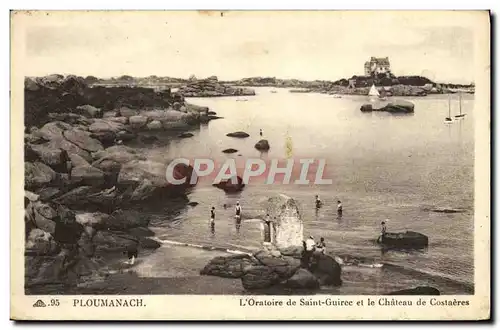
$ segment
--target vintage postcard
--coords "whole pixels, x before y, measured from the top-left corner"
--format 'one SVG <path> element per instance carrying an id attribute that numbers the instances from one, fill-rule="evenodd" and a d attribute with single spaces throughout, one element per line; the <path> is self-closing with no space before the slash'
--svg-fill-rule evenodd
<path id="1" fill-rule="evenodd" d="M 11 281 L 11 318 L 15 320 L 485 320 L 490 318 L 490 17 L 489 11 L 11 11 Z"/>

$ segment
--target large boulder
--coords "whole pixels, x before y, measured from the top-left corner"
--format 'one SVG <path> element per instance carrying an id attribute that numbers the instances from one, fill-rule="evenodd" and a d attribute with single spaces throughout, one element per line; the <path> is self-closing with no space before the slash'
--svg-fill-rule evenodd
<path id="1" fill-rule="evenodd" d="M 26 209 L 26 215 L 25 219 L 27 227 L 34 228 L 38 228 L 51 235 L 57 243 L 75 243 L 80 236 L 83 229 L 81 225 L 77 223 L 74 212 L 62 205 L 55 203 L 44 203 L 40 201 L 35 202 L 31 202 Z"/>
<path id="2" fill-rule="evenodd" d="M 289 256 L 298 259 L 300 259 L 302 255 L 302 253 L 304 249 L 302 245 L 300 246 L 290 246 L 284 247 L 279 250 L 283 256 Z"/>
<path id="3" fill-rule="evenodd" d="M 265 266 L 251 266 L 246 269 L 244 274 L 241 278 L 243 287 L 248 290 L 263 289 L 271 287 L 276 284 L 280 282 L 280 276 L 276 273 L 269 267 Z"/>
<path id="4" fill-rule="evenodd" d="M 72 182 L 84 185 L 90 186 L 94 186 L 98 187 L 104 185 L 105 181 L 104 173 L 100 170 L 96 168 L 89 165 L 84 166 L 79 166 L 72 168 L 71 173 L 71 178 Z"/>
<path id="5" fill-rule="evenodd" d="M 77 222 L 82 225 L 87 227 L 98 228 L 107 228 L 109 223 L 110 215 L 100 212 L 88 212 L 84 213 L 80 213 L 75 215 L 76 221 Z"/>
<path id="6" fill-rule="evenodd" d="M 123 117 L 118 117 L 120 118 L 113 118 L 95 119 L 93 123 L 89 126 L 89 131 L 93 133 L 97 133 L 110 132 L 116 133 L 123 130 L 126 130 L 126 126 L 120 121 L 127 121 L 127 118 Z"/>
<path id="7" fill-rule="evenodd" d="M 72 167 L 90 166 L 89 162 L 84 158 L 79 155 L 75 154 L 70 154 L 69 156 L 71 163 Z"/>
<path id="8" fill-rule="evenodd" d="M 149 130 L 158 130 L 162 129 L 162 124 L 161 122 L 157 120 L 153 120 L 146 125 Z"/>
<path id="9" fill-rule="evenodd" d="M 165 164 L 157 162 L 145 160 L 132 160 L 122 165 L 118 178 L 118 183 L 124 185 L 135 184 L 133 183 L 140 184 L 144 179 L 148 179 L 154 186 L 163 187 L 167 185 L 166 174 L 166 170 L 167 166 Z"/>
<path id="10" fill-rule="evenodd" d="M 126 230 L 131 228 L 140 227 L 146 227 L 149 223 L 150 219 L 145 213 L 133 210 L 125 210 L 119 209 L 114 211 L 106 221 L 106 224 L 108 228 L 116 230 Z"/>
<path id="11" fill-rule="evenodd" d="M 44 143 L 46 144 L 26 144 L 25 146 L 27 150 L 26 154 L 33 153 L 40 161 L 49 166 L 53 169 L 58 172 L 66 172 L 66 163 L 69 159 L 66 151 L 58 148 L 51 148 L 50 144 Z"/>
<path id="12" fill-rule="evenodd" d="M 133 160 L 147 160 L 140 152 L 135 149 L 122 145 L 117 145 L 105 149 L 99 152 L 92 154 L 92 155 L 95 160 L 102 161 L 103 159 L 110 160 L 114 161 L 121 164 L 124 164 Z"/>
<path id="13" fill-rule="evenodd" d="M 121 117 L 129 118 L 138 114 L 138 111 L 136 110 L 125 107 L 121 107 L 117 112 L 117 115 Z"/>
<path id="14" fill-rule="evenodd" d="M 255 144 L 255 148 L 260 151 L 268 151 L 270 148 L 269 141 L 264 139 L 259 141 Z"/>
<path id="15" fill-rule="evenodd" d="M 300 213 L 298 203 L 292 198 L 283 194 L 279 194 L 268 199 L 265 208 L 271 219 L 272 220 L 275 231 L 274 243 L 278 249 L 282 250 L 291 246 L 302 246 L 303 238 L 303 222 Z"/>
<path id="16" fill-rule="evenodd" d="M 48 141 L 53 140 L 53 139 L 62 137 L 62 133 L 66 130 L 72 129 L 72 126 L 66 123 L 60 121 L 56 121 L 54 122 L 50 122 L 46 124 L 41 128 L 33 132 L 34 136 L 38 136 Z"/>
<path id="17" fill-rule="evenodd" d="M 396 100 L 396 101 L 386 104 L 386 105 L 379 108 L 375 108 L 372 104 L 365 104 L 361 106 L 360 110 L 363 112 L 380 111 L 384 111 L 392 113 L 413 113 L 414 111 L 414 104 L 410 102 L 401 100 Z"/>
<path id="18" fill-rule="evenodd" d="M 59 252 L 59 247 L 57 243 L 53 238 L 52 235 L 38 228 L 36 228 L 31 230 L 25 244 L 25 254 L 30 255 L 53 255 Z"/>
<path id="19" fill-rule="evenodd" d="M 266 251 L 260 251 L 253 256 L 263 265 L 268 267 L 274 271 L 279 277 L 284 279 L 288 278 L 293 275 L 300 266 L 300 262 L 296 262 L 289 259 L 278 257 L 274 257 L 270 252 Z"/>
<path id="20" fill-rule="evenodd" d="M 320 285 L 316 277 L 312 274 L 308 270 L 303 268 L 300 268 L 286 281 L 285 286 L 290 288 L 301 289 L 317 289 Z"/>
<path id="21" fill-rule="evenodd" d="M 122 233 L 117 233 L 106 231 L 98 231 L 93 238 L 92 241 L 95 247 L 95 253 L 97 256 L 112 252 L 121 252 L 125 251 L 130 246 L 138 245 L 138 240 L 133 236 Z"/>
<path id="22" fill-rule="evenodd" d="M 76 112 L 88 118 L 102 118 L 103 114 L 103 111 L 91 105 L 81 105 L 76 108 Z"/>
<path id="23" fill-rule="evenodd" d="M 148 118 L 144 116 L 138 115 L 133 116 L 129 117 L 129 123 L 132 128 L 137 129 L 141 128 L 147 124 Z"/>
<path id="24" fill-rule="evenodd" d="M 53 139 L 48 143 L 48 146 L 53 149 L 60 149 L 65 150 L 68 154 L 69 155 L 74 154 L 78 155 L 88 161 L 92 160 L 91 154 L 87 151 L 81 148 L 80 147 L 61 136 Z"/>
<path id="25" fill-rule="evenodd" d="M 238 181 L 235 183 L 233 183 L 233 179 L 224 180 L 218 183 L 212 185 L 216 187 L 223 190 L 227 193 L 233 193 L 240 192 L 245 186 L 244 182 L 243 184 L 243 179 L 239 176 L 238 175 L 234 181 Z"/>
<path id="26" fill-rule="evenodd" d="M 209 275 L 230 278 L 239 278 L 244 275 L 245 271 L 248 267 L 258 265 L 253 258 L 246 254 L 237 254 L 229 256 L 222 256 L 213 258 L 200 272 L 201 275 Z"/>
<path id="27" fill-rule="evenodd" d="M 113 183 L 113 184 L 116 183 L 118 176 L 119 173 L 122 165 L 118 162 L 114 160 L 110 159 L 103 158 L 99 160 L 98 160 L 93 163 L 92 162 L 92 166 L 100 170 L 104 173 L 105 177 L 105 181 Z"/>
<path id="28" fill-rule="evenodd" d="M 67 130 L 63 132 L 63 137 L 80 148 L 91 153 L 101 151 L 104 149 L 101 143 L 97 140 L 90 137 L 90 133 L 80 130 L 74 129 L 70 129 L 72 130 Z"/>
<path id="29" fill-rule="evenodd" d="M 337 261 L 332 257 L 328 255 L 320 253 L 314 253 L 312 259 L 311 270 L 318 280 L 321 285 L 328 285 L 339 286 L 342 284 L 341 273 L 341 268 Z"/>
<path id="30" fill-rule="evenodd" d="M 114 187 L 106 189 L 102 189 L 98 187 L 86 186 L 80 186 L 69 191 L 57 197 L 54 201 L 65 205 L 69 205 L 79 209 L 90 206 L 95 206 L 99 208 L 112 208 L 117 202 L 117 198 L 119 194 L 116 188 Z"/>
<path id="31" fill-rule="evenodd" d="M 56 179 L 56 173 L 53 169 L 46 165 L 40 162 L 35 162 L 33 163 L 29 162 L 25 162 L 25 185 L 26 189 L 31 190 L 44 187 L 49 185 L 53 183 Z"/>

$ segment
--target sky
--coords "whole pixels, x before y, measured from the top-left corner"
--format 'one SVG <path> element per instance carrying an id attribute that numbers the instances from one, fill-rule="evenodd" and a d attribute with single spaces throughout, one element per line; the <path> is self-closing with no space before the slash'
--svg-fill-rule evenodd
<path id="1" fill-rule="evenodd" d="M 340 11 L 290 12 L 203 12 L 143 12 L 58 12 L 36 13 L 31 15 L 19 14 L 18 19 L 13 18 L 12 29 L 22 31 L 24 38 L 24 75 L 37 76 L 55 73 L 103 77 L 126 75 L 142 77 L 152 75 L 188 78 L 192 73 L 199 78 L 215 75 L 221 80 L 228 80 L 259 76 L 313 80 L 333 80 L 363 74 L 363 64 L 372 56 L 389 57 L 393 73 L 397 75 L 422 75 L 439 82 L 469 83 L 474 80 L 475 24 L 477 25 L 477 12 L 344 12 Z"/>

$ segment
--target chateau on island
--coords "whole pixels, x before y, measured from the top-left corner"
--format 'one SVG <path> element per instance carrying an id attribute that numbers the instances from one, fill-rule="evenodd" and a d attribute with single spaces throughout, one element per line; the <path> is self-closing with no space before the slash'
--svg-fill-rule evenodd
<path id="1" fill-rule="evenodd" d="M 381 58 L 371 57 L 370 61 L 365 62 L 364 66 L 364 70 L 365 76 L 371 76 L 375 74 L 385 74 L 390 73 L 390 65 L 389 58 L 387 57 Z"/>

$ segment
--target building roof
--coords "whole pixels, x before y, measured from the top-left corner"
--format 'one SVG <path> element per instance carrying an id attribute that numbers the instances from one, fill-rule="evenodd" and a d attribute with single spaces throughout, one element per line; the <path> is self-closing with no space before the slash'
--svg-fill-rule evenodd
<path id="1" fill-rule="evenodd" d="M 389 58 L 387 57 L 381 58 L 371 57 L 370 63 L 371 62 L 376 62 L 377 64 L 386 65 L 390 65 L 389 60 Z"/>

